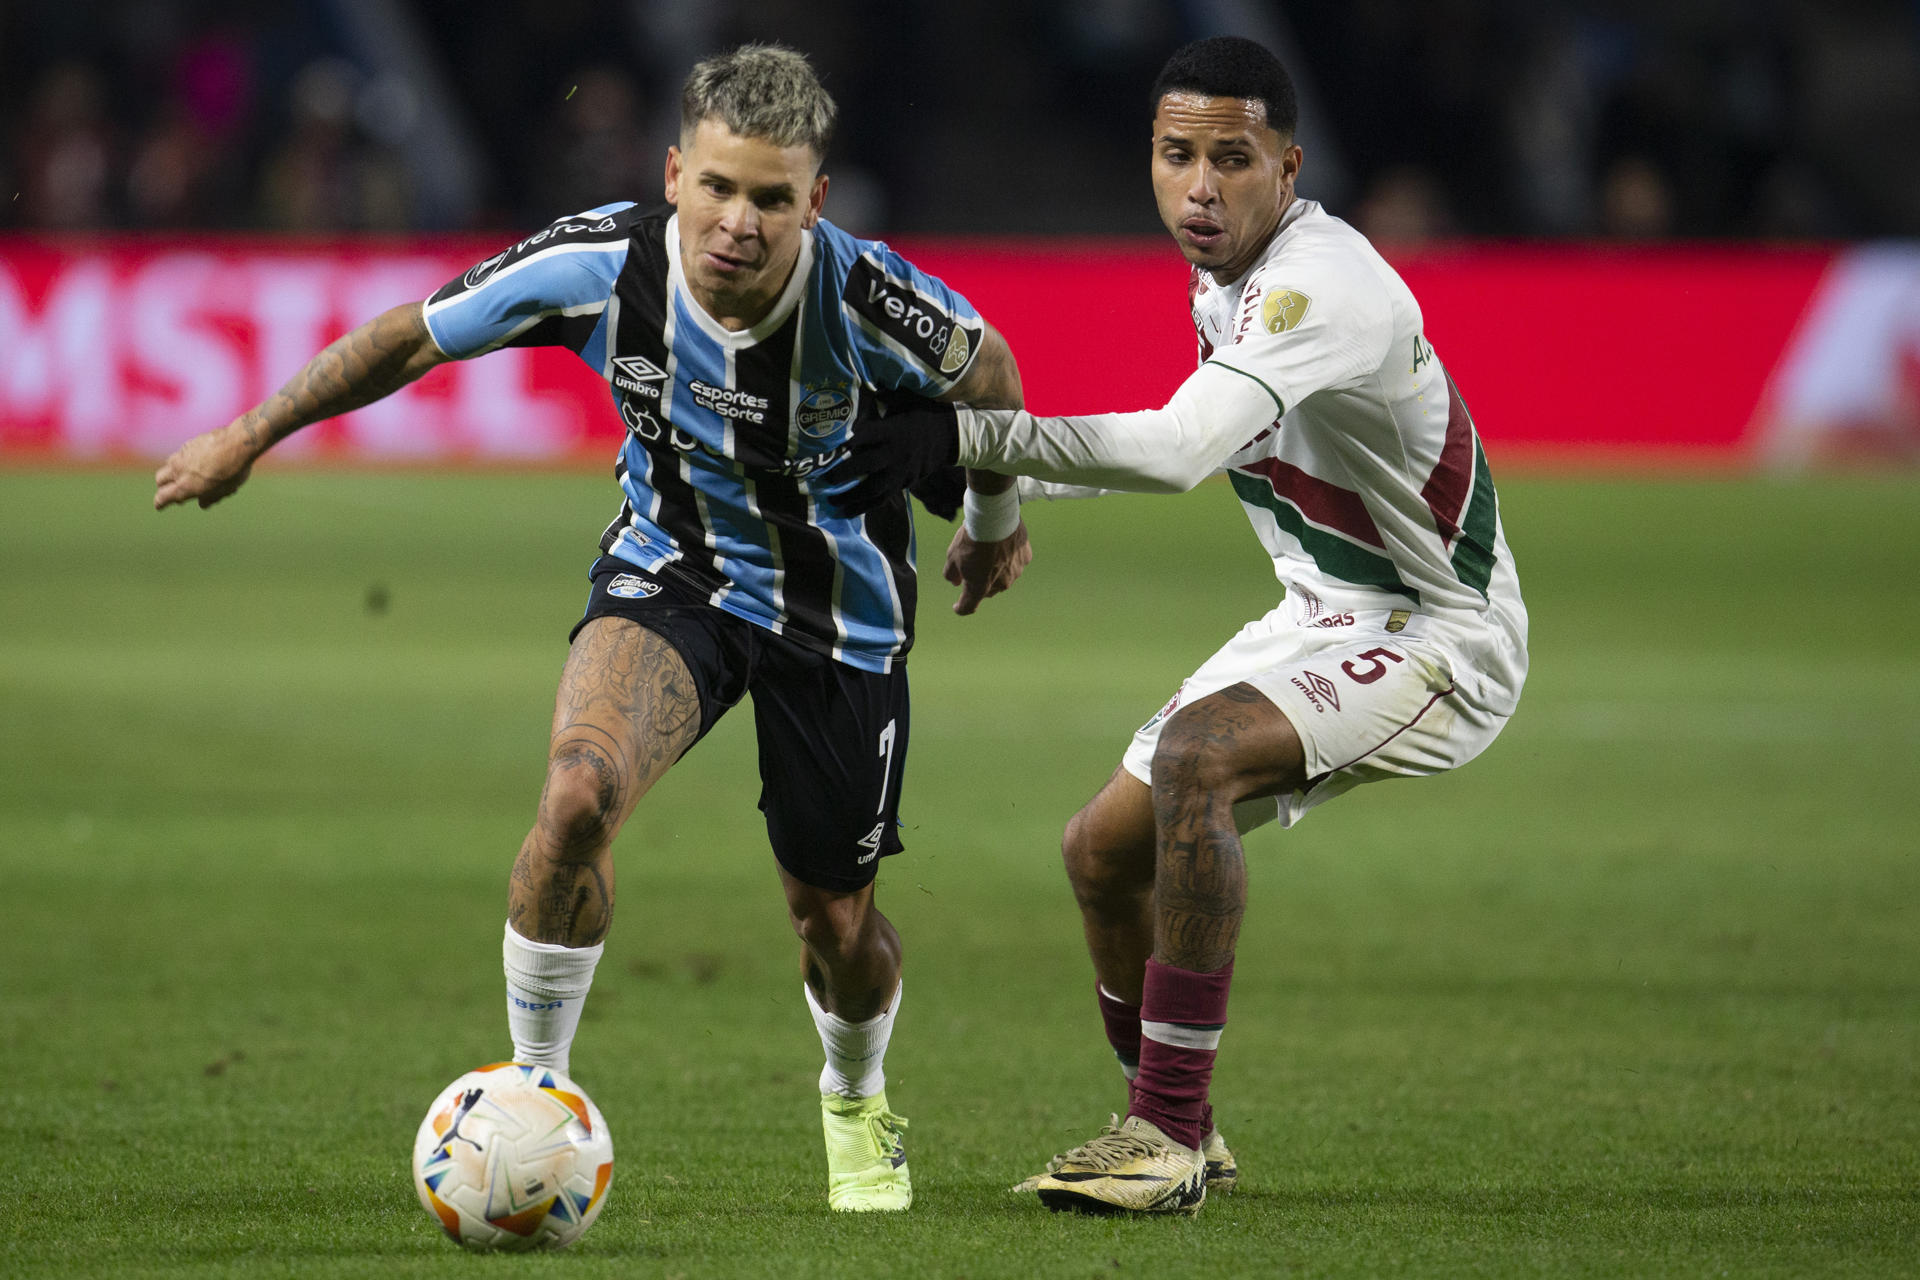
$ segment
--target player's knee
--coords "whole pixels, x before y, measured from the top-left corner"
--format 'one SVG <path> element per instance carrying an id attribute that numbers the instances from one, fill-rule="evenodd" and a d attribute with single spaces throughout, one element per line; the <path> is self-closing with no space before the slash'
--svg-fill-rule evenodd
<path id="1" fill-rule="evenodd" d="M 1152 760 L 1153 800 L 1157 814 L 1173 801 L 1200 797 L 1219 798 L 1231 804 L 1241 783 L 1243 770 L 1230 744 L 1224 744 L 1202 724 L 1177 716 L 1163 728 Z"/>
<path id="2" fill-rule="evenodd" d="M 1153 874 L 1150 847 L 1142 867 L 1140 859 L 1127 857 L 1128 851 L 1102 838 L 1100 823 L 1084 808 L 1070 820 L 1063 834 L 1061 848 L 1064 865 L 1075 896 L 1082 906 L 1094 906 L 1111 899 L 1130 897 L 1144 887 L 1151 888 Z"/>
<path id="3" fill-rule="evenodd" d="M 617 764 L 595 745 L 575 743 L 556 750 L 551 758 L 540 814 L 541 826 L 555 855 L 565 859 L 591 857 L 612 840 L 622 812 L 625 783 Z"/>
<path id="4" fill-rule="evenodd" d="M 1154 891 L 1154 828 L 1150 822 L 1138 826 L 1101 810 L 1097 800 L 1072 818 L 1060 842 L 1060 853 L 1068 871 L 1068 882 L 1082 911 L 1132 915 L 1139 912 L 1140 895 Z"/>
<path id="5" fill-rule="evenodd" d="M 808 949 L 831 967 L 859 948 L 866 931 L 872 895 L 864 893 L 845 894 L 810 888 L 789 896 L 789 915 L 794 931 Z"/>

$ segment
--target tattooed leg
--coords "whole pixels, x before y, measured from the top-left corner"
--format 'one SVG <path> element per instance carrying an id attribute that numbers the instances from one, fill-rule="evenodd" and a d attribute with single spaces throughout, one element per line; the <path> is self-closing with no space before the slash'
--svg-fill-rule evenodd
<path id="1" fill-rule="evenodd" d="M 1213 1128 L 1209 1086 L 1226 1018 L 1233 961 L 1245 905 L 1246 879 L 1243 853 L 1233 817 L 1235 801 L 1300 785 L 1304 768 L 1300 740 L 1285 716 L 1252 687 L 1240 683 L 1182 708 L 1163 725 L 1152 763 L 1152 802 L 1156 832 L 1153 953 L 1145 962 L 1139 1010 L 1139 1063 L 1130 1083 L 1128 1115 L 1149 1122 L 1181 1147 L 1200 1149 Z M 1109 1036 L 1123 1052 L 1115 1024 L 1127 1021 L 1117 1009 L 1109 1019 Z"/>
<path id="2" fill-rule="evenodd" d="M 509 924 L 526 939 L 581 948 L 602 941 L 610 927 L 613 903 L 612 841 L 637 802 L 690 745 L 700 726 L 698 695 L 679 653 L 659 635 L 623 618 L 599 618 L 587 624 L 575 641 L 559 685 L 546 781 L 536 819 L 515 862 L 509 888 Z"/>
<path id="3" fill-rule="evenodd" d="M 1183 708 L 1165 725 L 1152 763 L 1152 802 L 1156 832 L 1153 957 L 1162 963 L 1201 973 L 1217 972 L 1232 960 L 1245 907 L 1246 881 L 1243 851 L 1231 810 L 1238 800 L 1292 790 L 1305 784 L 1304 752 L 1292 725 L 1276 707 L 1250 685 L 1237 684 Z"/>

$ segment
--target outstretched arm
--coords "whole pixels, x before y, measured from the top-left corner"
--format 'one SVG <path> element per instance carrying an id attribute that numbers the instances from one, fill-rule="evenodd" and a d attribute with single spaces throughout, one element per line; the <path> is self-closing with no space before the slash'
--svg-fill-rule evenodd
<path id="1" fill-rule="evenodd" d="M 968 525 L 978 525 L 981 506 L 992 507 L 991 498 L 1012 491 L 1015 477 L 969 467 L 967 474 L 969 520 L 956 533 L 948 550 L 943 577 L 962 590 L 953 607 L 956 614 L 971 615 L 982 600 L 1008 589 L 1021 575 L 1033 557 L 1026 528 L 1017 515 L 1017 498 L 1001 500 L 1014 502 L 1014 528 L 1002 538 L 990 541 L 975 539 Z M 982 345 L 968 371 L 942 399 L 985 409 L 1018 410 L 1025 405 L 1018 365 L 1009 345 L 993 326 L 984 322 Z M 985 505 L 974 494 L 990 499 Z M 982 529 L 983 534 L 1000 530 Z"/>
<path id="2" fill-rule="evenodd" d="M 232 494 L 247 478 L 252 464 L 272 445 L 303 427 L 369 404 L 407 385 L 447 359 L 429 333 L 418 301 L 392 308 L 328 345 L 270 398 L 224 426 L 188 440 L 156 470 L 155 509 L 194 500 L 204 509 Z"/>
<path id="3" fill-rule="evenodd" d="M 1036 418 L 1024 412 L 959 412 L 957 458 L 968 465 L 984 465 L 1059 485 L 1168 494 L 1191 489 L 1284 412 L 1284 406 L 1266 384 L 1248 374 L 1209 362 L 1192 374 L 1163 409 L 1073 417 Z"/>

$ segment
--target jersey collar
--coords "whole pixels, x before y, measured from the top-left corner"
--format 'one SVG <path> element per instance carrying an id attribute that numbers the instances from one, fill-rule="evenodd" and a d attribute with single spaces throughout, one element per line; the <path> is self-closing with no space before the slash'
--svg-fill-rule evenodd
<path id="1" fill-rule="evenodd" d="M 683 273 L 678 230 L 678 216 L 676 212 L 666 223 L 665 237 L 668 266 L 669 297 L 684 296 L 689 311 L 702 333 L 723 347 L 738 348 L 755 345 L 779 329 L 792 314 L 805 290 L 815 257 L 814 232 L 810 230 L 803 236 L 798 257 L 788 282 L 768 314 L 750 328 L 730 331 L 707 312 L 688 286 Z"/>
<path id="2" fill-rule="evenodd" d="M 1276 244 L 1288 230 L 1319 207 L 1317 202 L 1296 197 L 1283 214 L 1273 233 L 1258 257 L 1240 277 L 1230 284 L 1224 284 L 1210 271 L 1204 271 L 1209 287 L 1230 293 L 1241 288 L 1255 273 L 1272 253 Z"/>

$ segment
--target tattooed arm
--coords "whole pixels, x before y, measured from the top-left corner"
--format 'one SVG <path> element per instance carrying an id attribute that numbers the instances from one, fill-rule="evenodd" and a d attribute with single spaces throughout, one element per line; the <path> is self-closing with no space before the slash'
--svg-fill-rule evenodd
<path id="1" fill-rule="evenodd" d="M 1023 387 L 1016 360 L 1008 344 L 993 326 L 983 321 L 981 347 L 964 375 L 939 399 L 980 408 L 1016 409 L 1024 407 Z"/>
<path id="2" fill-rule="evenodd" d="M 951 390 L 939 398 L 945 401 L 965 404 L 976 408 L 1019 409 L 1024 407 L 1023 389 L 1017 362 L 1008 344 L 993 326 L 983 320 L 981 347 L 967 371 Z M 1003 492 L 1014 484 L 1014 478 L 990 471 L 968 469 L 968 487 L 977 492 L 990 494 Z"/>
<path id="3" fill-rule="evenodd" d="M 224 427 L 194 437 L 173 453 L 156 472 L 155 509 L 194 500 L 204 509 L 235 492 L 247 478 L 252 464 L 271 446 L 301 428 L 369 404 L 401 388 L 448 359 L 430 336 L 418 301 L 390 309 L 327 346 L 274 395 Z"/>

